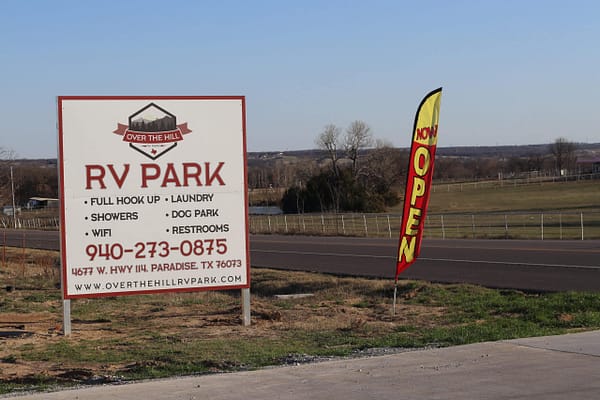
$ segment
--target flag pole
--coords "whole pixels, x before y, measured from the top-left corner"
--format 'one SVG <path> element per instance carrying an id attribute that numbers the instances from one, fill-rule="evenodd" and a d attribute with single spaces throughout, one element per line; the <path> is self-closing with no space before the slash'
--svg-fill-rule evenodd
<path id="1" fill-rule="evenodd" d="M 394 288 L 393 303 L 393 307 L 392 314 L 394 317 L 396 314 L 397 293 L 398 278 L 397 276 L 395 279 Z"/>

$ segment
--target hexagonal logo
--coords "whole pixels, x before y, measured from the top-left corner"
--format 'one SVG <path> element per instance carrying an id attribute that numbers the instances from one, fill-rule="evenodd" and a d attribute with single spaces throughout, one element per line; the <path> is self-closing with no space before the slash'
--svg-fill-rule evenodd
<path id="1" fill-rule="evenodd" d="M 155 160 L 167 152 L 176 147 L 178 143 L 184 139 L 184 135 L 192 132 L 187 126 L 187 122 L 178 125 L 176 121 L 176 116 L 165 110 L 154 103 L 151 103 L 129 116 L 128 125 L 117 123 L 118 127 L 113 133 L 123 136 L 123 141 L 129 143 L 129 146 L 153 160 Z"/>

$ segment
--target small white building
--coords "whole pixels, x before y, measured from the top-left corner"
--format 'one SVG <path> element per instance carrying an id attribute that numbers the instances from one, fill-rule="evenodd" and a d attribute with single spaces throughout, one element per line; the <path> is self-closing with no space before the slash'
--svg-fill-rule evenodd
<path id="1" fill-rule="evenodd" d="M 54 198 L 35 197 L 31 197 L 27 203 L 27 209 L 32 209 L 55 208 L 59 208 L 59 200 Z"/>
<path id="2" fill-rule="evenodd" d="M 13 206 L 9 205 L 3 207 L 3 214 L 9 216 L 13 216 Z M 15 207 L 14 210 L 18 214 L 22 213 L 21 212 L 21 207 Z"/>

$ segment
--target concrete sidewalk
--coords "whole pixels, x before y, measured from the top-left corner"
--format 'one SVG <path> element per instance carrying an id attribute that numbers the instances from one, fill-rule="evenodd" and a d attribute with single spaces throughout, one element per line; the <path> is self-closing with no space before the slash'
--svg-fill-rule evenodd
<path id="1" fill-rule="evenodd" d="M 386 356 L 332 361 L 289 367 L 278 367 L 249 372 L 200 376 L 80 389 L 14 397 L 19 400 L 98 400 L 129 399 L 134 400 L 266 399 L 325 399 L 329 400 L 380 399 L 553 399 L 586 400 L 600 398 L 600 331 L 585 333 L 484 343 L 447 348 L 415 351 Z"/>

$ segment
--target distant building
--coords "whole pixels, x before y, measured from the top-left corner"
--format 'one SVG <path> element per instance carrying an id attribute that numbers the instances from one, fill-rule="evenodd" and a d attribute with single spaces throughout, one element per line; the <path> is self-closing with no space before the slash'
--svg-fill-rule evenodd
<path id="1" fill-rule="evenodd" d="M 578 168 L 579 173 L 584 173 L 582 174 L 591 173 L 593 174 L 600 173 L 600 157 L 593 158 L 583 159 L 578 159 L 576 163 Z"/>
<path id="2" fill-rule="evenodd" d="M 16 211 L 17 215 L 21 213 L 21 207 L 15 207 L 13 211 L 13 206 L 9 205 L 10 206 L 4 206 L 3 209 L 3 214 L 7 215 L 8 216 L 13 216 L 14 211 Z"/>
<path id="3" fill-rule="evenodd" d="M 27 209 L 33 209 L 54 208 L 59 208 L 59 200 L 54 198 L 33 197 L 28 200 L 27 205 L 26 204 Z"/>
<path id="4" fill-rule="evenodd" d="M 280 207 L 276 206 L 249 206 L 249 214 L 252 215 L 278 215 L 283 214 L 283 212 Z"/>

